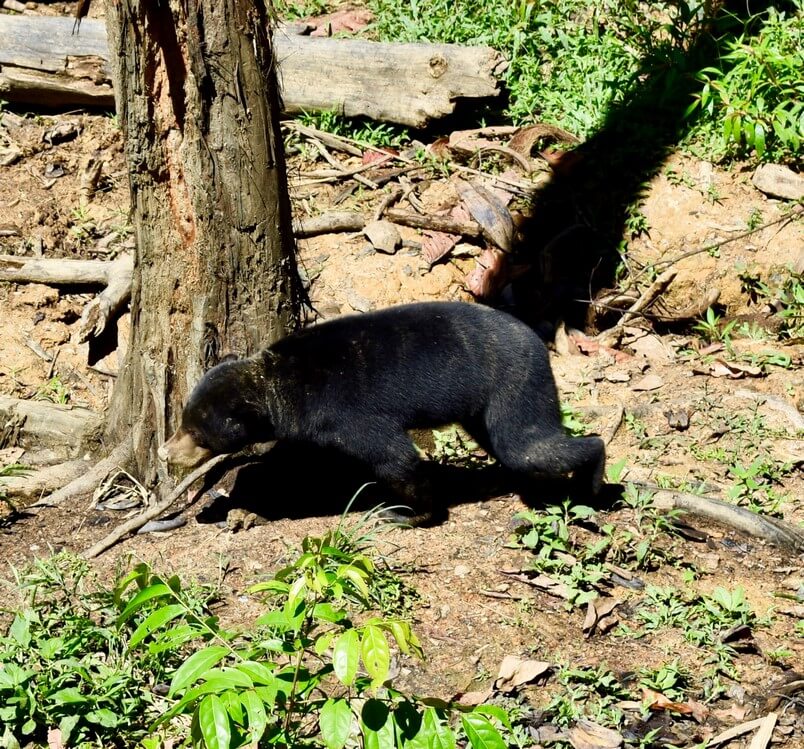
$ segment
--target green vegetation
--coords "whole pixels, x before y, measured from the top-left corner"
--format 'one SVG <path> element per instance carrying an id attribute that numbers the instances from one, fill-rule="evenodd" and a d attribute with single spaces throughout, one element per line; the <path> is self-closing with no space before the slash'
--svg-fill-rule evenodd
<path id="1" fill-rule="evenodd" d="M 516 543 L 533 551 L 532 568 L 562 587 L 568 607 L 577 607 L 597 598 L 610 579 L 612 564 L 633 569 L 654 569 L 662 562 L 675 559 L 672 551 L 660 544 L 660 537 L 671 530 L 672 516 L 661 513 L 652 507 L 652 494 L 628 483 L 623 495 L 623 505 L 633 512 L 635 528 L 626 529 L 610 523 L 596 524 L 596 511 L 584 505 L 572 505 L 568 499 L 560 505 L 551 505 L 540 511 L 530 510 L 518 514 L 517 519 L 523 522 L 516 531 Z"/>
<path id="2" fill-rule="evenodd" d="M 788 13 L 772 8 L 743 19 L 725 13 L 714 19 L 705 16 L 705 4 L 691 0 L 656 0 L 646 3 L 605 1 L 593 4 L 572 0 L 491 0 L 487 2 L 438 0 L 367 0 L 366 5 L 376 17 L 363 34 L 385 41 L 423 41 L 492 46 L 504 54 L 510 63 L 504 77 L 510 94 L 504 117 L 516 124 L 539 121 L 557 124 L 584 139 L 601 127 L 612 109 L 637 93 L 648 77 L 656 78 L 656 96 L 651 96 L 651 106 L 670 100 L 679 89 L 687 92 L 684 142 L 699 155 L 714 161 L 755 156 L 761 160 L 793 161 L 801 155 L 804 136 L 804 85 L 800 73 L 804 60 L 804 17 L 802 0 L 794 0 Z M 386 143 L 403 136 L 403 131 L 375 125 L 360 132 L 348 120 L 329 113 L 308 118 L 324 129 L 335 129 L 372 143 Z M 326 12 L 327 6 L 319 0 L 300 2 L 285 1 L 278 8 L 287 18 L 301 18 Z M 699 55 L 691 53 L 699 38 L 711 42 L 700 46 L 713 54 Z"/>
<path id="3" fill-rule="evenodd" d="M 756 34 L 751 37 L 745 32 L 734 38 L 726 39 L 719 66 L 702 69 L 696 77 L 703 85 L 689 111 L 700 112 L 701 116 L 691 137 L 703 140 L 707 150 L 727 156 L 745 157 L 755 153 L 758 159 L 768 161 L 792 160 L 801 155 L 804 138 L 804 79 L 801 74 L 804 56 L 804 5 L 798 0 L 788 14 L 769 6 Z"/>
<path id="4" fill-rule="evenodd" d="M 35 564 L 15 580 L 24 600 L 0 642 L 0 747 L 18 747 L 25 743 L 45 744 L 48 730 L 57 726 L 64 746 L 139 746 L 156 749 L 178 740 L 213 749 L 251 745 L 340 748 L 359 737 L 364 746 L 454 746 L 458 734 L 490 749 L 506 747 L 496 726 L 512 728 L 504 711 L 493 707 L 464 710 L 457 730 L 447 723 L 453 711 L 447 703 L 425 704 L 390 687 L 391 642 L 404 654 L 421 657 L 421 646 L 406 619 L 372 614 L 387 603 L 391 572 L 381 573 L 368 547 L 372 535 L 359 529 L 347 532 L 339 527 L 320 538 L 305 538 L 299 557 L 268 580 L 254 585 L 251 592 L 264 597 L 268 608 L 245 632 L 225 629 L 208 609 L 215 592 L 155 573 L 144 563 L 118 579 L 111 591 L 92 580 L 87 562 L 65 553 Z M 395 606 L 403 595 L 392 595 Z"/>

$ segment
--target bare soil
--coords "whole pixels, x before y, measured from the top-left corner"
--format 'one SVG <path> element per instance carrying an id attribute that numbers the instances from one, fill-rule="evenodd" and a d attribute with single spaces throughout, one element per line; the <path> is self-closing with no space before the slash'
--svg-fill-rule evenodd
<path id="1" fill-rule="evenodd" d="M 774 350 L 792 358 L 790 368 L 771 366 L 759 376 L 734 379 L 702 373 L 696 336 L 634 330 L 619 356 L 606 351 L 586 354 L 573 344 L 551 354 L 562 399 L 583 416 L 589 430 L 611 436 L 609 464 L 626 459 L 626 479 L 705 487 L 708 494 L 723 496 L 736 480 L 714 453 L 734 451 L 742 467 L 767 453 L 790 466 L 773 489 L 782 497 L 777 509 L 789 523 L 804 525 L 804 438 L 794 429 L 790 415 L 750 394 L 767 394 L 801 411 L 804 395 L 803 345 L 739 341 L 736 348 L 747 353 Z M 397 683 L 417 692 L 446 698 L 490 686 L 504 656 L 534 657 L 579 668 L 604 665 L 620 675 L 679 659 L 694 675 L 707 654 L 685 643 L 676 629 L 639 639 L 608 633 L 583 636 L 584 608 L 568 611 L 564 602 L 501 573 L 528 567 L 530 553 L 510 546 L 513 516 L 527 506 L 517 494 L 453 503 L 447 522 L 428 529 L 388 530 L 379 545 L 421 596 L 412 617 L 428 658 L 423 663 L 400 657 Z M 112 257 L 130 241 L 126 168 L 114 119 L 103 115 L 17 116 L 2 114 L 1 146 L 13 142 L 23 153 L 16 163 L 0 168 L 0 254 L 53 257 Z M 676 565 L 636 574 L 644 583 L 704 591 L 741 586 L 757 616 L 774 615 L 753 631 L 756 647 L 735 657 L 739 677 L 702 724 L 680 719 L 668 729 L 685 746 L 713 735 L 723 728 L 768 713 L 776 684 L 804 670 L 804 638 L 801 633 L 804 575 L 801 558 L 693 519 L 689 521 L 708 536 L 705 541 L 673 540 L 685 562 L 699 569 L 699 579 L 689 583 Z M 127 560 L 145 560 L 157 567 L 211 582 L 224 574 L 222 617 L 230 623 L 248 623 L 260 607 L 246 592 L 248 584 L 278 568 L 306 536 L 321 534 L 332 525 L 359 484 L 339 480 L 337 462 L 315 483 L 321 467 L 308 464 L 253 493 L 253 503 L 269 521 L 235 533 L 190 509 L 185 526 L 169 533 L 140 535 L 123 541 L 96 561 L 105 576 Z M 78 315 L 95 290 L 1 283 L 0 288 L 0 393 L 21 398 L 47 398 L 104 410 L 119 363 L 114 351 L 91 367 L 89 345 L 74 343 Z M 299 241 L 299 260 L 310 282 L 310 298 L 322 317 L 418 300 L 471 298 L 464 281 L 476 262 L 473 257 L 447 259 L 430 268 L 414 248 L 387 255 L 372 250 L 363 234 L 332 234 Z M 650 232 L 632 245 L 633 259 L 642 265 L 744 233 L 753 215 L 770 222 L 787 208 L 753 189 L 748 168 L 724 170 L 677 153 L 650 185 L 643 209 Z M 677 263 L 678 277 L 668 292 L 668 306 L 682 307 L 715 284 L 729 319 L 757 315 L 736 275 L 743 266 L 765 277 L 804 263 L 804 227 L 800 220 L 779 224 Z M 0 558 L 13 567 L 57 549 L 87 549 L 127 514 L 93 509 L 89 496 L 66 507 L 8 519 L 0 525 Z M 360 191 L 334 207 L 341 185 L 293 186 L 311 162 L 309 153 L 290 160 L 294 208 L 298 217 L 335 208 L 373 212 L 386 191 Z M 773 746 L 804 747 L 804 712 L 801 692 L 774 704 L 780 718 Z M 634 612 L 643 592 L 615 587 L 618 620 L 635 628 Z M 100 189 L 89 197 L 82 193 L 82 176 L 91 157 L 104 160 Z M 54 146 L 43 140 L 46 131 L 69 120 L 78 125 L 75 137 Z M 633 511 L 605 509 L 597 522 L 633 528 Z M 556 684 L 526 690 L 527 699 L 543 707 Z M 436 182 L 427 198 L 436 204 L 451 187 Z M 688 429 L 672 428 L 668 413 L 686 413 Z M 402 228 L 402 238 L 421 242 L 419 232 Z M 127 318 L 118 325 L 124 342 Z M 669 179 L 668 168 L 686 179 Z M 783 659 L 768 655 L 785 649 Z"/>

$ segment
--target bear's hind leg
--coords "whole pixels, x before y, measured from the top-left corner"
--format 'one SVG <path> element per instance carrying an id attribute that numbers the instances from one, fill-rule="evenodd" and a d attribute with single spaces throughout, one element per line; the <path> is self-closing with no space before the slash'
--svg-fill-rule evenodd
<path id="1" fill-rule="evenodd" d="M 524 433 L 516 436 L 510 434 L 504 439 L 494 440 L 494 455 L 505 466 L 511 470 L 530 476 L 555 476 L 573 474 L 573 479 L 580 490 L 597 494 L 602 486 L 605 468 L 605 444 L 599 436 L 574 437 L 564 434 L 558 434 L 544 438 L 535 437 L 531 434 Z"/>

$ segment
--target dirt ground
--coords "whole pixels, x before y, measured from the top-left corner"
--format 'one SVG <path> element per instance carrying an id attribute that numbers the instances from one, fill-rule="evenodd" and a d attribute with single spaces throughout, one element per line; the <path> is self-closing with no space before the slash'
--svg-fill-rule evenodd
<path id="1" fill-rule="evenodd" d="M 698 345 L 694 336 L 633 329 L 621 355 L 560 343 L 551 356 L 562 399 L 583 418 L 587 429 L 609 437 L 609 465 L 626 459 L 625 479 L 682 487 L 704 487 L 707 494 L 723 497 L 736 481 L 726 465 L 710 457 L 716 450 L 735 451 L 744 467 L 766 454 L 789 466 L 773 487 L 779 496 L 778 513 L 795 526 L 804 524 L 804 437 L 796 431 L 794 409 L 804 404 L 803 345 L 738 340 L 734 346 L 745 354 L 773 351 L 790 356 L 791 366 L 725 375 L 689 353 Z M 443 698 L 489 686 L 506 654 L 586 667 L 605 665 L 621 675 L 679 658 L 693 670 L 704 655 L 671 630 L 650 638 L 627 639 L 612 633 L 583 636 L 584 608 L 568 611 L 563 601 L 501 572 L 528 568 L 529 552 L 510 545 L 513 515 L 527 506 L 517 494 L 454 503 L 444 524 L 429 528 L 382 533 L 381 547 L 421 596 L 412 619 L 428 657 L 424 663 L 401 658 L 397 684 Z M 0 148 L 17 147 L 22 156 L 0 170 L 0 254 L 54 258 L 111 258 L 132 245 L 126 174 L 119 132 L 110 116 L 82 114 L 47 116 L 1 112 Z M 700 520 L 690 519 L 706 540 L 674 540 L 685 561 L 700 569 L 700 579 L 690 583 L 677 565 L 638 574 L 645 583 L 705 591 L 742 586 L 756 615 L 774 617 L 753 631 L 756 648 L 736 658 L 739 677 L 702 725 L 689 721 L 672 729 L 684 744 L 709 737 L 722 728 L 766 713 L 776 685 L 804 667 L 804 639 L 793 628 L 802 618 L 804 575 L 801 558 Z M 97 560 L 106 574 L 125 559 L 145 560 L 162 569 L 214 582 L 224 569 L 222 618 L 233 623 L 247 623 L 259 607 L 244 591 L 250 583 L 281 565 L 304 536 L 324 533 L 358 485 L 339 487 L 336 474 L 317 482 L 306 475 L 320 470 L 313 465 L 253 496 L 268 522 L 234 532 L 189 510 L 186 525 L 174 531 L 128 538 Z M 2 283 L 0 289 L 0 395 L 45 399 L 102 412 L 108 401 L 119 364 L 114 350 L 105 357 L 74 341 L 80 311 L 96 290 Z M 477 261 L 472 255 L 445 260 L 430 268 L 413 246 L 391 255 L 375 252 L 362 234 L 332 234 L 299 241 L 299 260 L 310 283 L 310 299 L 324 317 L 414 300 L 471 299 L 464 280 Z M 754 215 L 768 223 L 788 208 L 753 188 L 749 169 L 724 170 L 676 153 L 650 185 L 643 208 L 650 232 L 632 244 L 633 259 L 646 263 L 742 234 Z M 764 277 L 804 263 L 804 226 L 800 220 L 783 222 L 723 246 L 717 254 L 701 253 L 680 262 L 668 302 L 680 306 L 715 284 L 729 320 L 755 314 L 735 272 L 745 266 Z M 33 557 L 64 548 L 80 551 L 99 539 L 128 513 L 94 509 L 90 498 L 0 524 L 0 559 L 17 567 Z M 323 212 L 333 205 L 341 185 L 298 186 L 311 158 L 307 153 L 290 158 L 295 215 Z M 774 746 L 804 746 L 804 713 L 800 695 L 782 705 Z M 336 208 L 370 212 L 386 193 L 365 190 L 349 197 Z M 630 623 L 641 592 L 617 587 L 619 621 Z M 91 159 L 103 161 L 100 189 L 90 195 L 81 187 Z M 604 511 L 598 520 L 629 529 L 635 523 L 632 510 Z M 73 123 L 75 133 L 53 145 L 46 136 L 55 126 Z M 423 201 L 437 203 L 451 188 L 436 183 Z M 31 458 L 6 445 L 2 464 Z M 287 508 L 317 508 L 313 516 L 287 518 Z M 543 704 L 551 688 L 528 690 L 534 704 Z M 417 230 L 402 228 L 403 240 L 422 241 Z M 671 415 L 685 413 L 689 426 L 679 427 Z M 779 660 L 766 655 L 783 649 L 790 654 Z M 117 324 L 124 343 L 127 316 Z"/>

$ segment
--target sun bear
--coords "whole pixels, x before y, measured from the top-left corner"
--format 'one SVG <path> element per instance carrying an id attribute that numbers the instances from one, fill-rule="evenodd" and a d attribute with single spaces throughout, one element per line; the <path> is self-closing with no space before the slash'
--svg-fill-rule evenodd
<path id="1" fill-rule="evenodd" d="M 432 497 L 428 490 L 425 465 L 406 430 L 458 423 L 503 466 L 525 476 L 554 476 L 570 474 L 581 489 L 597 494 L 601 486 L 605 464 L 605 445 L 598 436 L 572 437 L 563 429 L 556 387 L 544 343 L 532 329 L 509 314 L 476 304 L 457 302 L 434 302 L 402 305 L 364 314 L 341 317 L 292 333 L 250 358 L 221 363 L 208 371 L 193 390 L 184 409 L 180 427 L 159 450 L 159 458 L 177 466 L 192 467 L 217 454 L 235 452 L 251 444 L 281 440 L 299 440 L 337 449 L 367 464 L 377 478 L 390 486 L 404 503 L 418 512 L 409 522 L 422 523 L 430 517 Z"/>

